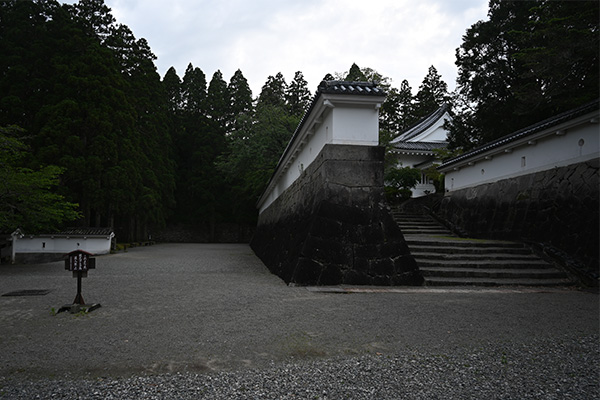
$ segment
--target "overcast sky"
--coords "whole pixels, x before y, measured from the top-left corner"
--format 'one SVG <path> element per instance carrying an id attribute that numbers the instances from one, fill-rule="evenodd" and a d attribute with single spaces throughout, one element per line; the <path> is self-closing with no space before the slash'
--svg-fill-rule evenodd
<path id="1" fill-rule="evenodd" d="M 236 70 L 241 69 L 256 97 L 268 76 L 281 71 L 289 84 L 296 71 L 302 71 L 311 92 L 315 91 L 320 81 L 327 73 L 344 72 L 354 63 L 362 67 L 369 67 L 392 79 L 392 86 L 399 87 L 403 79 L 407 79 L 415 93 L 426 74 L 429 66 L 434 65 L 452 91 L 456 85 L 455 49 L 460 46 L 465 30 L 479 20 L 486 19 L 488 0 L 482 0 L 329 0 L 168 0 L 105 0 L 118 22 L 128 26 L 137 38 L 146 38 L 157 59 L 156 64 L 162 78 L 171 65 L 176 68 L 178 75 L 182 78 L 189 62 L 202 69 L 209 81 L 215 71 L 219 69 L 227 83 Z"/>

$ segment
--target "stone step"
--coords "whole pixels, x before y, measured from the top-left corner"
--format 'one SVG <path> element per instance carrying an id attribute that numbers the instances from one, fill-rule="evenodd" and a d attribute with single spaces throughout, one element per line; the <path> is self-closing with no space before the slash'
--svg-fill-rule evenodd
<path id="1" fill-rule="evenodd" d="M 435 223 L 408 223 L 403 221 L 403 222 L 398 223 L 398 226 L 407 228 L 412 228 L 429 227 L 442 228 L 447 230 L 447 228 Z"/>
<path id="2" fill-rule="evenodd" d="M 504 279 L 482 278 L 461 278 L 439 277 L 427 277 L 425 284 L 427 286 L 531 286 L 566 286 L 574 284 L 570 280 L 562 279 Z"/>
<path id="3" fill-rule="evenodd" d="M 407 244 L 428 286 L 464 286 L 468 285 L 487 286 L 557 286 L 570 284 L 566 274 L 537 256 L 529 248 L 518 242 L 459 238 L 429 215 L 410 215 L 398 210 L 393 210 L 392 215 L 403 233 Z"/>
<path id="4" fill-rule="evenodd" d="M 441 227 L 441 225 L 433 221 L 401 221 L 397 224 L 401 227 Z"/>
<path id="5" fill-rule="evenodd" d="M 480 255 L 483 257 L 488 254 L 496 254 L 500 253 L 518 255 L 527 255 L 531 254 L 531 250 L 524 247 L 468 247 L 446 246 L 442 247 L 428 246 L 414 246 L 409 243 L 408 244 L 411 253 L 433 253 L 453 255 Z"/>
<path id="6" fill-rule="evenodd" d="M 432 217 L 428 216 L 418 216 L 404 215 L 396 214 L 392 213 L 393 218 L 398 221 L 435 221 Z"/>
<path id="7" fill-rule="evenodd" d="M 454 268 L 493 269 L 501 268 L 510 269 L 517 269 L 521 270 L 534 268 L 535 269 L 549 269 L 553 267 L 551 265 L 542 260 L 517 260 L 513 261 L 499 260 L 483 260 L 475 261 L 455 260 L 451 261 L 443 260 L 422 260 L 416 259 L 419 268 L 441 267 Z"/>
<path id="8" fill-rule="evenodd" d="M 411 228 L 405 228 L 399 227 L 404 235 L 433 235 L 448 236 L 453 234 L 449 231 L 442 228 L 415 228 L 417 227 Z"/>
<path id="9" fill-rule="evenodd" d="M 528 260 L 539 260 L 539 257 L 530 252 L 525 253 L 508 253 L 504 252 L 492 253 L 487 252 L 475 253 L 441 253 L 433 251 L 429 252 L 423 252 L 411 251 L 411 253 L 415 259 L 422 260 L 437 260 L 446 262 L 447 261 L 468 261 L 472 260 L 476 261 L 481 260 L 503 260 L 507 261 Z"/>
<path id="10" fill-rule="evenodd" d="M 494 247 L 499 248 L 526 248 L 522 243 L 517 242 L 494 240 L 473 239 L 454 237 L 439 237 L 423 235 L 411 235 L 405 238 L 406 242 L 411 246 L 416 245 L 428 246 L 459 247 L 471 247 L 490 248 Z"/>
<path id="11" fill-rule="evenodd" d="M 403 229 L 405 228 L 409 229 L 422 228 L 434 228 L 448 230 L 448 229 L 438 224 L 432 223 L 406 223 L 402 222 L 398 224 L 399 227 Z"/>
<path id="12" fill-rule="evenodd" d="M 491 269 L 469 268 L 428 267 L 419 268 L 426 280 L 430 277 L 471 278 L 515 279 L 567 279 L 566 273 L 550 268 L 534 269 L 530 268 L 526 269 Z"/>
<path id="13" fill-rule="evenodd" d="M 419 267 L 433 267 L 464 268 L 495 269 L 495 268 L 516 269 L 520 269 L 535 268 L 540 269 L 555 268 L 551 265 L 543 260 L 528 259 L 524 260 L 487 260 L 483 259 L 475 260 L 461 260 L 459 259 L 450 261 L 442 259 L 423 259 L 415 258 L 416 261 Z"/>
<path id="14" fill-rule="evenodd" d="M 395 221 L 399 223 L 435 223 L 439 225 L 439 223 L 433 219 L 431 218 L 410 218 L 398 217 L 394 217 Z"/>

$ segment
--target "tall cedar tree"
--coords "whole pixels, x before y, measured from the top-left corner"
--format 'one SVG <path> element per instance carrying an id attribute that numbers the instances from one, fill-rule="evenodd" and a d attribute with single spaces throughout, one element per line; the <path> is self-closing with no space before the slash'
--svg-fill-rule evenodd
<path id="1" fill-rule="evenodd" d="M 242 115 L 242 122 L 229 138 L 229 151 L 226 156 L 219 158 L 218 167 L 225 175 L 229 184 L 233 186 L 233 193 L 238 196 L 234 212 L 239 221 L 255 223 L 257 215 L 255 205 L 272 175 L 279 159 L 289 141 L 299 122 L 300 117 L 290 113 L 290 108 L 286 102 L 286 84 L 283 74 L 279 73 L 275 76 L 269 76 L 263 87 L 258 99 L 256 109 L 252 117 L 248 114 Z"/>
<path id="2" fill-rule="evenodd" d="M 248 83 L 241 70 L 238 69 L 231 78 L 228 86 L 228 90 L 230 97 L 230 111 L 234 120 L 240 116 L 251 113 L 253 109 L 252 92 Z"/>
<path id="3" fill-rule="evenodd" d="M 153 57 L 145 41 L 136 39 L 124 26 L 114 26 L 114 19 L 102 0 L 82 1 L 72 7 L 50 0 L 33 2 L 11 1 L 1 3 L 0 46 L 0 123 L 4 125 L 19 124 L 32 138 L 32 155 L 28 162 L 32 168 L 53 162 L 64 170 L 60 186 L 55 189 L 70 201 L 79 203 L 83 214 L 80 225 L 97 226 L 114 226 L 123 240 L 145 233 L 149 224 L 163 224 L 172 203 L 172 180 L 169 171 L 169 154 L 170 142 L 165 124 L 160 122 L 163 96 L 159 89 L 159 78 L 153 67 Z"/>
<path id="4" fill-rule="evenodd" d="M 306 81 L 301 71 L 297 71 L 295 74 L 293 79 L 290 83 L 286 90 L 285 97 L 287 106 L 290 114 L 298 117 L 302 117 L 311 100 L 311 95 Z"/>
<path id="5" fill-rule="evenodd" d="M 112 49 L 120 63 L 121 73 L 129 83 L 125 89 L 135 111 L 135 130 L 138 137 L 134 152 L 130 157 L 135 157 L 141 187 L 135 210 L 119 216 L 121 223 L 129 222 L 126 230 L 131 239 L 135 237 L 147 237 L 150 227 L 159 228 L 165 225 L 174 205 L 175 174 L 171 151 L 171 129 L 168 113 L 169 107 L 166 96 L 154 63 L 155 57 L 144 38 L 137 40 L 127 26 L 118 25 L 111 32 L 104 43 Z"/>
<path id="6" fill-rule="evenodd" d="M 380 111 L 380 129 L 389 133 L 390 139 L 396 136 L 415 122 L 416 118 L 414 114 L 414 110 L 412 90 L 407 80 L 403 80 L 399 89 L 393 88 L 389 89 L 385 100 Z"/>
<path id="7" fill-rule="evenodd" d="M 221 72 L 218 69 L 213 75 L 208 87 L 207 98 L 207 114 L 212 121 L 218 125 L 218 127 L 222 129 L 222 134 L 224 134 L 230 124 L 230 97 L 227 84 L 224 80 Z"/>
<path id="8" fill-rule="evenodd" d="M 177 167 L 176 194 L 177 208 L 176 221 L 197 223 L 202 220 L 202 214 L 196 206 L 199 197 L 202 197 L 202 186 L 198 184 L 197 175 L 198 170 L 202 168 L 203 162 L 202 149 L 206 149 L 207 143 L 202 144 L 204 132 L 208 130 L 209 125 L 206 110 L 207 83 L 204 72 L 190 63 L 187 68 L 183 77 L 181 87 L 182 109 L 176 116 L 179 120 L 179 125 L 175 127 L 174 139 L 175 143 L 175 159 Z"/>
<path id="9" fill-rule="evenodd" d="M 174 67 L 170 67 L 163 79 L 162 84 L 166 95 L 169 108 L 169 114 L 172 116 L 178 115 L 183 107 L 182 84 L 181 78 L 178 75 Z"/>
<path id="10" fill-rule="evenodd" d="M 423 80 L 414 99 L 414 106 L 412 112 L 415 119 L 418 120 L 423 118 L 433 112 L 449 100 L 449 97 L 447 85 L 442 79 L 441 75 L 439 74 L 434 66 L 430 66 L 427 74 Z"/>
<path id="11" fill-rule="evenodd" d="M 269 76 L 262 88 L 258 99 L 257 108 L 266 105 L 280 107 L 285 107 L 286 101 L 285 93 L 286 95 L 287 85 L 285 79 L 280 71 L 274 76 Z"/>
<path id="12" fill-rule="evenodd" d="M 345 81 L 367 81 L 367 77 L 365 75 L 361 70 L 356 63 L 353 63 L 348 73 L 344 78 Z"/>

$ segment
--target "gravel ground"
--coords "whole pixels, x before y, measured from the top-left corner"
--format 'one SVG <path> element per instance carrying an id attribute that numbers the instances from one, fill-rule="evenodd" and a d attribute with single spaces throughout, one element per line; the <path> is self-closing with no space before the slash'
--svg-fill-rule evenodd
<path id="1" fill-rule="evenodd" d="M 268 272 L 246 245 L 160 245 L 98 258 L 97 267 L 83 283 L 83 294 L 88 303 L 100 302 L 103 307 L 86 315 L 51 312 L 75 297 L 75 282 L 59 263 L 28 266 L 0 266 L 0 294 L 22 289 L 49 289 L 45 296 L 0 297 L 0 399 L 19 399 L 438 399 L 456 398 L 489 399 L 600 399 L 599 308 L 598 295 L 569 288 L 546 289 L 532 288 L 467 289 L 463 288 L 350 288 L 331 290 L 287 286 Z"/>
<path id="2" fill-rule="evenodd" d="M 458 350 L 445 354 L 429 354 L 418 352 L 407 352 L 401 355 L 378 354 L 356 357 L 337 357 L 332 359 L 281 363 L 264 368 L 230 372 L 199 374 L 182 373 L 138 376 L 124 379 L 100 377 L 95 379 L 14 381 L 9 378 L 0 378 L 0 398 L 21 399 L 402 399 L 485 399 L 600 399 L 598 377 L 599 368 L 598 335 L 576 340 L 554 341 L 533 341 L 525 346 L 515 344 L 502 346 L 490 345 L 486 349 Z"/>

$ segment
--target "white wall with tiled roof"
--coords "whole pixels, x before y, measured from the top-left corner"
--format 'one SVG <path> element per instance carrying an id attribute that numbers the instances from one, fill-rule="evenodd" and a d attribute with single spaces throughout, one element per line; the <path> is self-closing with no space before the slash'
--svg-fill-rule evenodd
<path id="1" fill-rule="evenodd" d="M 476 186 L 501 180 L 583 162 L 600 157 L 600 135 L 598 121 L 598 111 L 577 118 L 522 137 L 518 140 L 510 141 L 487 150 L 462 159 L 458 162 L 450 163 L 439 168 L 440 171 L 445 173 L 445 187 L 448 192 Z"/>
<path id="2" fill-rule="evenodd" d="M 364 94 L 356 93 L 356 90 L 343 93 L 326 89 L 322 93 L 318 93 L 283 154 L 269 183 L 258 204 L 259 212 L 263 211 L 300 177 L 306 168 L 312 163 L 327 144 L 367 146 L 377 146 L 379 142 L 379 110 L 385 97 L 383 92 Z M 340 87 L 353 87 L 353 85 L 363 83 L 348 83 Z"/>
<path id="3" fill-rule="evenodd" d="M 75 250 L 83 250 L 93 254 L 106 254 L 110 253 L 112 239 L 115 234 L 111 231 L 110 233 L 101 235 L 73 234 L 72 235 L 59 233 L 54 235 L 50 234 L 44 235 L 26 235 L 17 230 L 11 235 L 12 239 L 12 255 L 13 261 L 18 254 L 66 254 Z"/>

